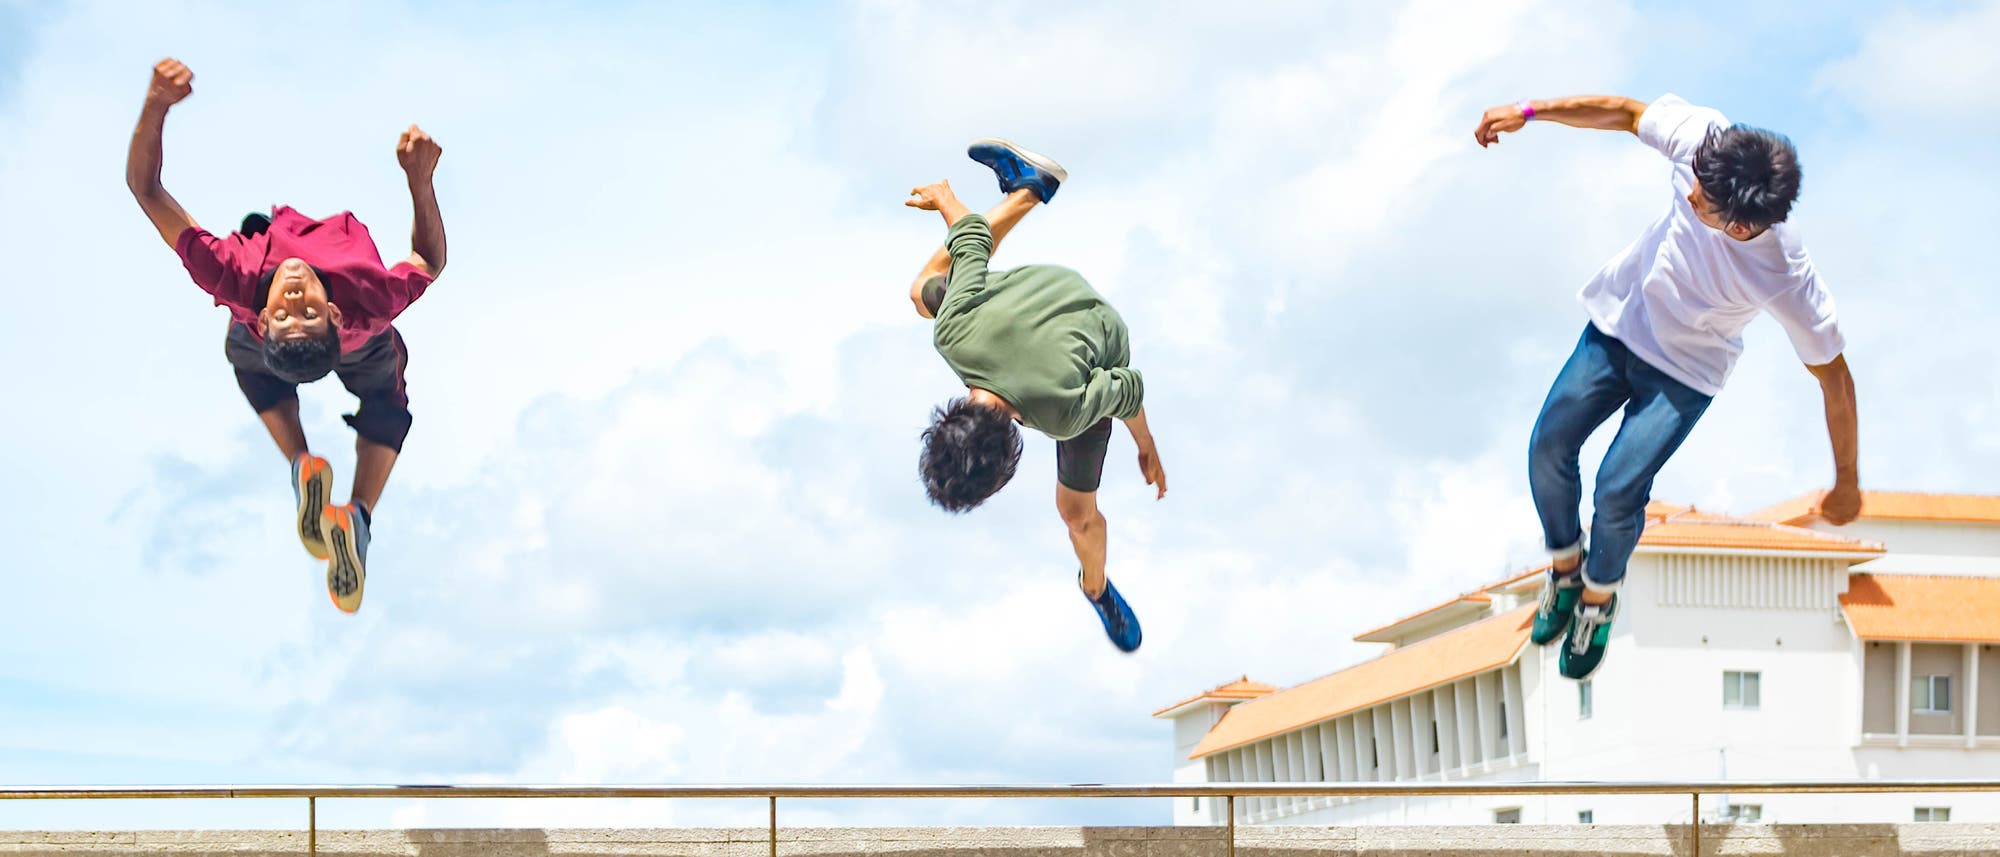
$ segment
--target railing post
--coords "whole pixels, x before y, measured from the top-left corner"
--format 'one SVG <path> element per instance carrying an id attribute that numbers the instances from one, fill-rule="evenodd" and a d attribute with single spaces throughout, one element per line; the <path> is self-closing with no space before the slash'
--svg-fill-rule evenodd
<path id="1" fill-rule="evenodd" d="M 770 857 L 777 857 L 778 851 L 777 826 L 777 797 L 774 795 L 769 798 L 769 851 Z"/>
<path id="2" fill-rule="evenodd" d="M 308 856 L 312 857 L 317 854 L 316 843 L 316 796 L 308 796 L 309 819 L 308 830 Z"/>
<path id="3" fill-rule="evenodd" d="M 1691 823 L 1692 857 L 1700 857 L 1701 851 L 1701 838 L 1700 829 L 1701 819 L 1699 792 L 1691 792 L 1692 806 Z"/>
<path id="4" fill-rule="evenodd" d="M 1226 795 L 1228 821 L 1227 844 L 1227 857 L 1235 857 L 1236 849 L 1235 833 L 1236 821 L 1235 795 Z"/>

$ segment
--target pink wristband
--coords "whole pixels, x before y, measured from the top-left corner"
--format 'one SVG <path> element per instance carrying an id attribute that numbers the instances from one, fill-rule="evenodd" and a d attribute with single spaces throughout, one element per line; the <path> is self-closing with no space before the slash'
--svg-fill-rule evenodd
<path id="1" fill-rule="evenodd" d="M 1535 117 L 1536 113 L 1530 100 L 1523 100 L 1519 105 L 1525 120 L 1533 121 Z"/>

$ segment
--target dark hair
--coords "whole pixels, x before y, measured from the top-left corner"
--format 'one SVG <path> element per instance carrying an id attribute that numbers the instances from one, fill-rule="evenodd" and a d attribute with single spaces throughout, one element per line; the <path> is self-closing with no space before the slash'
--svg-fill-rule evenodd
<path id="1" fill-rule="evenodd" d="M 296 384 L 309 383 L 325 376 L 335 368 L 341 352 L 338 327 L 329 322 L 321 336 L 297 340 L 283 340 L 265 339 L 263 349 L 265 364 L 276 375 L 286 381 Z"/>
<path id="2" fill-rule="evenodd" d="M 956 398 L 932 411 L 933 424 L 923 432 L 919 467 L 930 501 L 943 509 L 956 513 L 970 510 L 1001 489 L 1013 477 L 1024 447 L 1020 433 L 1006 413 L 997 408 L 975 404 L 964 398 Z"/>
<path id="3" fill-rule="evenodd" d="M 1692 169 L 1704 194 L 1723 221 L 1761 228 L 1785 221 L 1800 191 L 1801 175 L 1796 148 L 1785 136 L 1740 124 L 1711 131 L 1696 153 Z"/>

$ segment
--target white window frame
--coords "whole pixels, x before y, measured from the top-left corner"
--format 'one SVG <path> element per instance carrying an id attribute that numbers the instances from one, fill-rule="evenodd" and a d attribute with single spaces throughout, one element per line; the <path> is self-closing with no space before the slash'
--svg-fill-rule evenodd
<path id="1" fill-rule="evenodd" d="M 1952 677 L 1949 673 L 1912 676 L 1911 699 L 1911 713 L 1922 714 L 1947 715 L 1952 713 Z M 1944 708 L 1936 707 L 1939 687 L 1943 688 Z M 1923 689 L 1920 701 L 1919 687 Z"/>
<path id="2" fill-rule="evenodd" d="M 1522 808 L 1518 806 L 1511 807 L 1497 808 L 1492 811 L 1494 824 L 1522 824 Z M 1502 817 L 1512 813 L 1511 821 Z"/>
<path id="3" fill-rule="evenodd" d="M 1724 670 L 1723 706 L 1725 710 L 1742 710 L 1749 711 L 1761 709 L 1761 670 Z M 1732 681 L 1736 684 L 1736 702 L 1730 702 L 1730 689 Z"/>
<path id="4" fill-rule="evenodd" d="M 1589 678 L 1577 683 L 1579 698 L 1579 707 L 1578 720 L 1590 720 L 1594 710 L 1594 694 L 1592 682 Z"/>
<path id="5" fill-rule="evenodd" d="M 1950 821 L 1950 807 L 1935 807 L 1919 806 L 1914 808 L 1914 821 L 1920 823 L 1937 822 L 1942 823 Z"/>
<path id="6" fill-rule="evenodd" d="M 1586 809 L 1578 811 L 1578 823 L 1586 825 L 1594 824 L 1594 810 Z"/>

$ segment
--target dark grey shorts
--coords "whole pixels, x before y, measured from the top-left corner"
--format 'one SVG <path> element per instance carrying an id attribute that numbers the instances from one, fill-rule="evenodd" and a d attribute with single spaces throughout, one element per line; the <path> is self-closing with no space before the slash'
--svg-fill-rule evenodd
<path id="1" fill-rule="evenodd" d="M 1107 417 L 1077 437 L 1057 442 L 1057 475 L 1060 484 L 1075 491 L 1088 493 L 1097 491 L 1101 483 L 1103 466 L 1108 453 L 1109 442 L 1113 432 L 1113 420 Z"/>
<path id="2" fill-rule="evenodd" d="M 368 340 L 361 348 L 342 353 L 334 372 L 346 389 L 361 401 L 356 412 L 343 418 L 361 437 L 399 452 L 413 422 L 405 385 L 407 350 L 399 333 L 393 326 Z M 234 369 L 238 385 L 254 411 L 261 413 L 297 398 L 297 385 L 273 375 L 266 366 L 261 341 L 243 324 L 231 322 L 225 341 L 225 355 Z"/>

